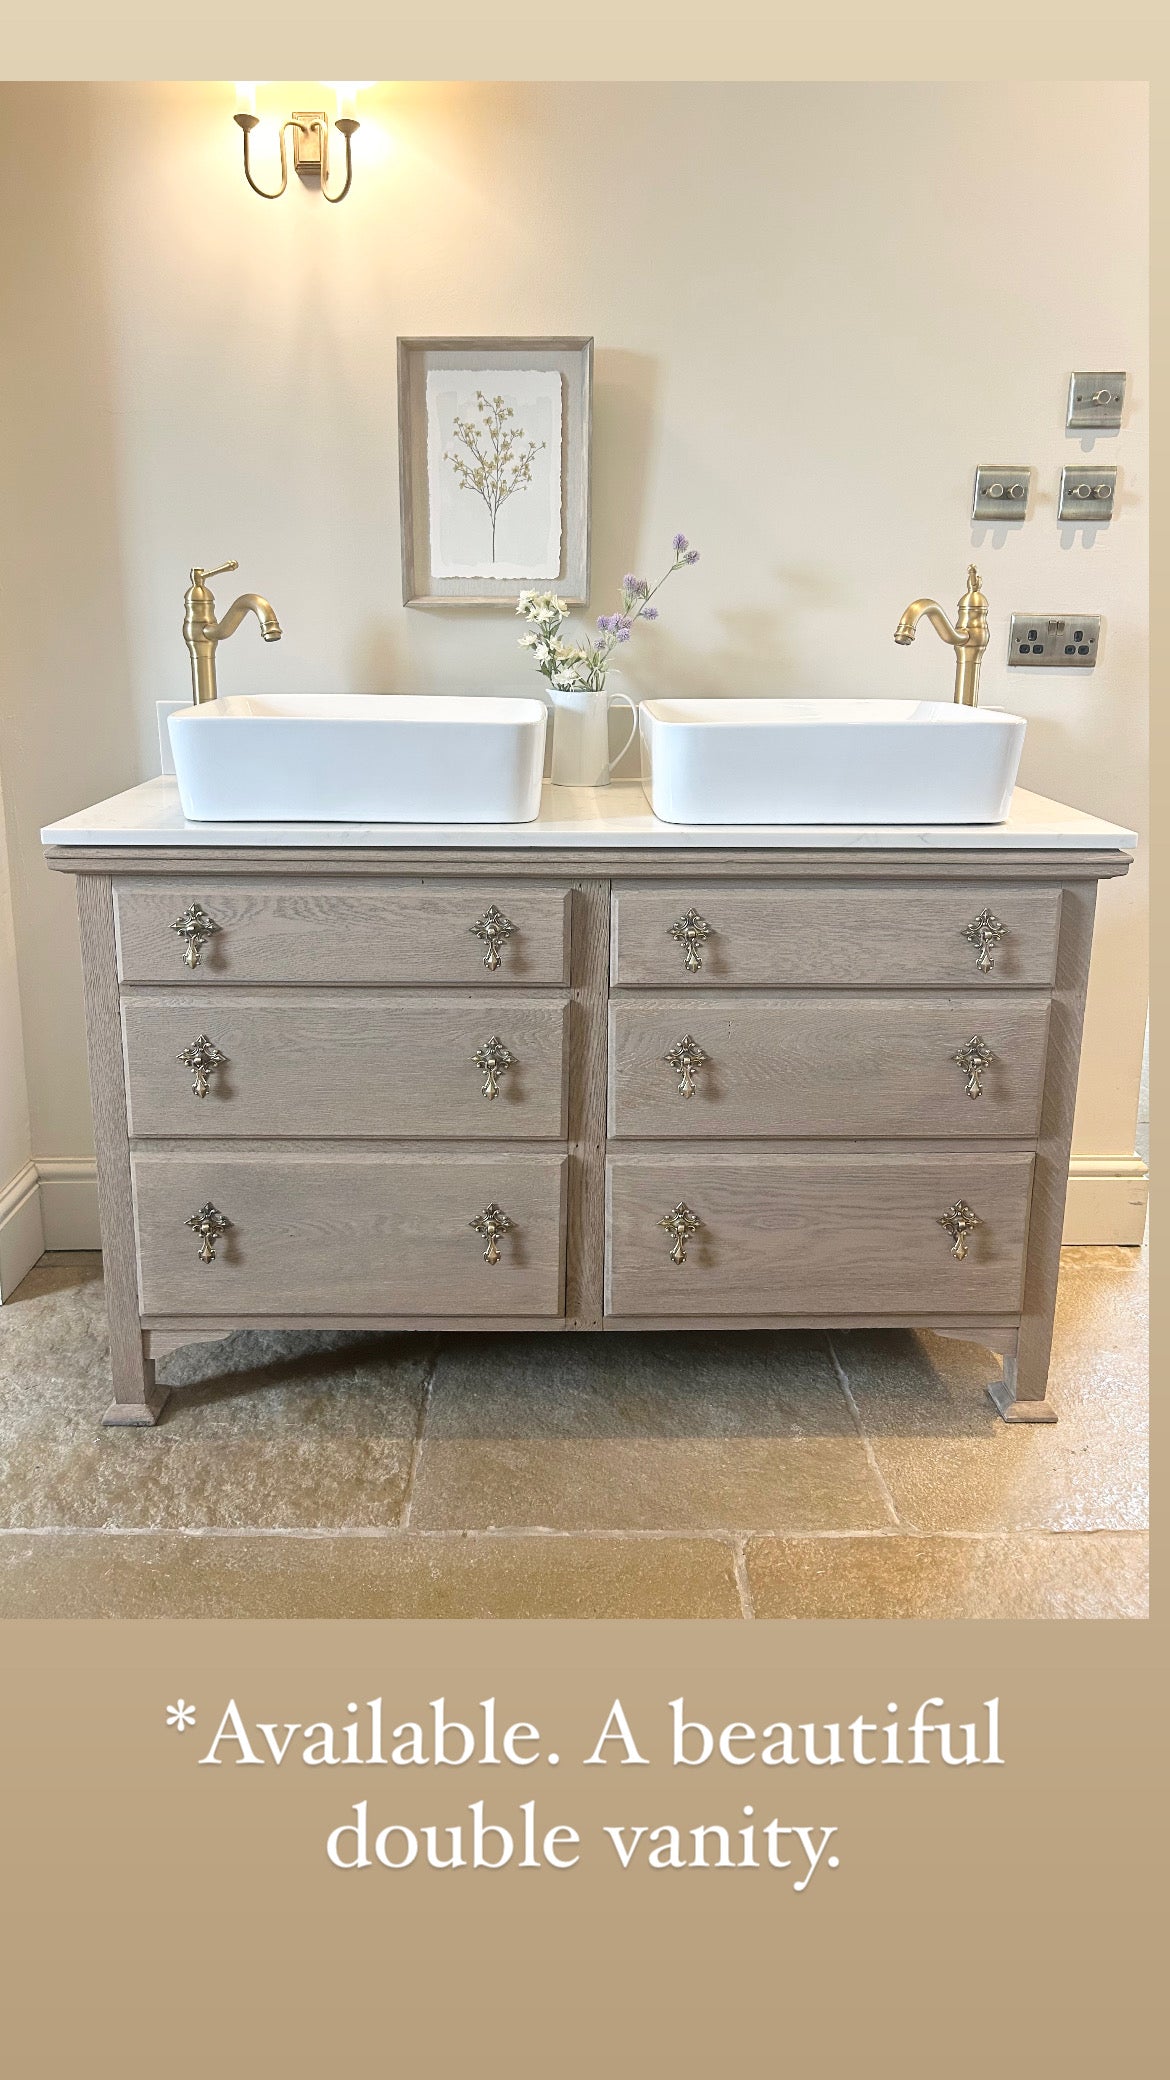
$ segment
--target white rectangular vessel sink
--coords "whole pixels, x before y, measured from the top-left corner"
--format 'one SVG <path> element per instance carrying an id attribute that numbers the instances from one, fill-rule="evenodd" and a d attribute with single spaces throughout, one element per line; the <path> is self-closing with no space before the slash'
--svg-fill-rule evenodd
<path id="1" fill-rule="evenodd" d="M 225 698 L 173 712 L 167 722 L 184 816 L 195 821 L 294 821 L 366 823 L 503 823 L 532 821 L 539 813 L 547 711 L 538 699 L 462 696 L 292 695 Z"/>
<path id="2" fill-rule="evenodd" d="M 1001 711 L 905 700 L 685 699 L 643 701 L 640 711 L 642 786 L 655 815 L 665 822 L 691 824 L 940 824 L 1001 822 L 1008 813 L 1026 730 L 1025 719 Z"/>

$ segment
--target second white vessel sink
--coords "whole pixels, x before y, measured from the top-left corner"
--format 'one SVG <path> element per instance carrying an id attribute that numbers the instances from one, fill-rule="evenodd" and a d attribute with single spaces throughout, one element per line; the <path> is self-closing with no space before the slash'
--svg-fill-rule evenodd
<path id="1" fill-rule="evenodd" d="M 532 821 L 539 813 L 547 712 L 538 699 L 462 696 L 292 695 L 223 698 L 171 713 L 168 726 L 183 815 L 194 821 L 331 821 L 357 823 L 503 823 Z"/>
<path id="2" fill-rule="evenodd" d="M 995 823 L 1007 817 L 1027 727 L 1024 719 L 1000 710 L 905 700 L 695 699 L 642 702 L 640 713 L 643 788 L 655 815 L 665 822 L 692 824 L 802 824 Z"/>

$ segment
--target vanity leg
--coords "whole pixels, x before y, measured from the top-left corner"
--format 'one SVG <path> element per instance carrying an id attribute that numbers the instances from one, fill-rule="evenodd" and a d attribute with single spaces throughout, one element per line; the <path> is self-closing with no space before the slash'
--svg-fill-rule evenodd
<path id="1" fill-rule="evenodd" d="M 1044 1104 L 1036 1155 L 1029 1218 L 1023 1301 L 1016 1355 L 1003 1359 L 1003 1378 L 989 1386 L 988 1393 L 1004 1420 L 1014 1423 L 1054 1423 L 1058 1418 L 1054 1405 L 1046 1400 L 1082 1031 L 1096 897 L 1096 883 L 1067 883 L 1062 890 L 1056 973 L 1051 1003 Z"/>
<path id="2" fill-rule="evenodd" d="M 144 1426 L 156 1423 L 168 1393 L 157 1385 L 153 1361 L 146 1354 L 139 1313 L 137 1273 L 111 877 L 107 875 L 81 873 L 76 881 L 86 1006 L 105 1293 L 108 1318 L 114 1398 L 102 1420 L 107 1426 Z"/>
<path id="3" fill-rule="evenodd" d="M 1003 1376 L 1001 1381 L 993 1381 L 988 1388 L 989 1395 L 1001 1416 L 1009 1423 L 1055 1423 L 1058 1419 L 1057 1411 L 1052 1403 L 1042 1397 L 1046 1382 L 1046 1369 L 1041 1381 L 1041 1398 L 1030 1398 L 1020 1393 L 1019 1362 L 1017 1358 L 1004 1356 L 1003 1362 Z"/>

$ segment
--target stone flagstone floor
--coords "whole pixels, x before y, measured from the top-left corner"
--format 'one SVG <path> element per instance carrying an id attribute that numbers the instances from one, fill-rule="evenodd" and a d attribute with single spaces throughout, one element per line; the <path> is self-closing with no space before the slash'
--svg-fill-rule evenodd
<path id="1" fill-rule="evenodd" d="M 159 1367 L 173 1394 L 154 1431 L 102 1431 L 98 1420 L 111 1395 L 99 1256 L 47 1255 L 0 1312 L 0 1617 L 254 1617 L 1120 1618 L 1146 1615 L 1147 1269 L 1145 1251 L 1105 1247 L 1064 1252 L 1051 1394 L 1061 1412 L 1056 1427 L 1006 1427 L 983 1392 L 998 1363 L 979 1347 L 903 1332 L 679 1334 L 578 1337 L 247 1334 L 173 1353 Z"/>

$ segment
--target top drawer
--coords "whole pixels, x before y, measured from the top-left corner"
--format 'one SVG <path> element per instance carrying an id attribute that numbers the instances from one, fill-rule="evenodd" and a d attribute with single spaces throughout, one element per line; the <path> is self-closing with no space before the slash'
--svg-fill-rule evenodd
<path id="1" fill-rule="evenodd" d="M 614 886 L 612 968 L 615 985 L 638 987 L 769 986 L 883 988 L 1021 985 L 1046 986 L 1054 981 L 1060 894 L 1059 887 L 983 884 L 973 879 L 936 883 L 741 886 L 692 884 L 680 879 L 668 887 Z"/>
<path id="2" fill-rule="evenodd" d="M 201 982 L 403 984 L 560 984 L 569 978 L 569 888 L 508 881 L 485 875 L 473 882 L 296 877 L 201 877 L 196 873 L 181 879 L 125 878 L 114 881 L 119 973 L 124 982 L 189 983 L 195 970 Z"/>

